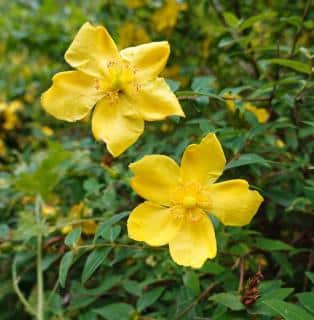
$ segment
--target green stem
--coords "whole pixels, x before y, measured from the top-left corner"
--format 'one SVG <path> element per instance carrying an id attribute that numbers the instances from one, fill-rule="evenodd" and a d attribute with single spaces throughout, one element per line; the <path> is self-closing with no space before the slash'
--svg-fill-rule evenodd
<path id="1" fill-rule="evenodd" d="M 38 228 L 37 233 L 37 258 L 36 262 L 37 274 L 37 320 L 44 320 L 44 285 L 43 281 L 42 260 L 42 244 L 43 240 L 41 228 L 42 217 L 41 216 L 41 210 L 42 200 L 40 195 L 37 195 L 36 199 L 35 208 L 36 219 Z"/>

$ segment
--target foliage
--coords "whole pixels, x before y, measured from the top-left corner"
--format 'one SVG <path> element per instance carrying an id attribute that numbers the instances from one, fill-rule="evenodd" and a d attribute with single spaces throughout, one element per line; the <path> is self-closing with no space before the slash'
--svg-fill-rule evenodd
<path id="1" fill-rule="evenodd" d="M 259 1 L 191 0 L 181 1 L 101 0 L 89 1 L 18 0 L 1 2 L 0 32 L 0 218 L 0 276 L 2 283 L 0 290 L 0 319 L 28 319 L 36 312 L 38 298 L 37 247 L 39 239 L 43 241 L 40 273 L 44 274 L 44 310 L 46 319 L 108 319 L 273 319 L 302 320 L 313 319 L 314 256 L 313 243 L 314 182 L 313 178 L 314 122 L 313 66 L 314 58 L 313 8 L 310 1 Z M 106 26 L 120 46 L 124 47 L 153 40 L 168 40 L 171 46 L 170 60 L 163 74 L 181 102 L 186 118 L 171 117 L 161 122 L 147 123 L 145 132 L 134 145 L 114 161 L 102 143 L 96 142 L 90 134 L 89 122 L 64 123 L 46 114 L 40 104 L 40 94 L 49 87 L 52 75 L 68 68 L 62 57 L 77 30 L 86 21 Z M 228 163 L 223 176 L 226 180 L 239 177 L 245 179 L 265 197 L 264 204 L 249 226 L 244 228 L 226 227 L 214 220 L 219 254 L 198 270 L 178 266 L 171 260 L 166 247 L 154 248 L 130 240 L 127 235 L 126 221 L 130 211 L 141 201 L 129 187 L 130 175 L 127 165 L 148 154 L 165 154 L 179 161 L 187 144 L 199 142 L 209 132 L 216 132 L 225 151 Z M 264 278 L 257 287 L 258 296 L 249 306 L 241 303 L 248 279 L 261 269 Z M 259 121 L 258 109 L 266 109 L 268 121 Z M 40 212 L 42 219 L 34 214 Z"/>

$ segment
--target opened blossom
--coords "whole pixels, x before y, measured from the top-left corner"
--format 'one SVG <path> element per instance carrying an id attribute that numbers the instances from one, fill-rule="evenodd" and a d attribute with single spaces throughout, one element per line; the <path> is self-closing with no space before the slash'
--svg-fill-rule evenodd
<path id="1" fill-rule="evenodd" d="M 180 265 L 200 268 L 207 259 L 211 259 L 216 256 L 217 248 L 214 228 L 209 214 L 215 216 L 226 226 L 243 226 L 249 224 L 264 199 L 257 191 L 250 190 L 247 180 L 238 179 L 215 183 L 222 173 L 226 162 L 223 150 L 215 134 L 209 134 L 198 144 L 189 145 L 184 152 L 180 168 L 175 161 L 165 155 L 148 155 L 129 166 L 134 175 L 131 181 L 132 188 L 142 197 L 147 200 L 132 211 L 128 220 L 128 231 L 129 237 L 137 241 L 143 241 L 149 245 L 156 246 L 169 245 L 170 253 L 173 260 Z"/>
<path id="2" fill-rule="evenodd" d="M 72 122 L 85 118 L 93 109 L 92 120 L 92 130 L 95 138 L 105 142 L 110 153 L 115 156 L 119 155 L 135 142 L 144 131 L 144 120 L 149 121 L 161 120 L 172 115 L 185 116 L 178 101 L 164 79 L 157 76 L 164 68 L 170 53 L 169 43 L 165 41 L 149 43 L 124 49 L 119 52 L 115 43 L 105 28 L 101 26 L 94 27 L 89 23 L 85 23 L 78 32 L 65 54 L 65 59 L 75 70 L 57 73 L 53 78 L 53 84 L 42 96 L 42 104 L 46 111 L 58 119 Z"/>

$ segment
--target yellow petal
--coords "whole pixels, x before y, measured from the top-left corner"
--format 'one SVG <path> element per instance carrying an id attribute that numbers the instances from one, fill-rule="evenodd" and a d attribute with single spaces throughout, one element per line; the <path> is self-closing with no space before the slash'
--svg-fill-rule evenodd
<path id="1" fill-rule="evenodd" d="M 153 79 L 157 77 L 164 68 L 168 59 L 170 53 L 170 49 L 169 44 L 166 40 L 161 42 L 153 42 L 132 47 L 127 48 L 119 52 L 122 58 L 131 64 L 136 70 L 136 75 L 138 79 Z"/>
<path id="2" fill-rule="evenodd" d="M 131 185 L 135 192 L 144 198 L 163 205 L 169 205 L 171 200 L 171 195 L 173 191 L 177 186 L 179 178 L 179 168 L 175 161 L 168 157 L 163 155 L 149 155 L 142 158 L 142 159 L 131 164 L 129 166 L 134 176 L 131 181 Z"/>
<path id="3" fill-rule="evenodd" d="M 230 180 L 225 182 L 210 185 L 208 188 L 212 201 L 212 209 L 209 211 L 216 216 L 223 224 L 233 226 L 242 226 L 248 224 L 256 213 L 263 200 L 263 198 L 257 191 L 249 190 L 249 183 L 245 180 L 238 179 L 234 180 Z"/>
<path id="4" fill-rule="evenodd" d="M 82 230 L 84 234 L 88 235 L 95 234 L 97 227 L 97 223 L 93 220 L 89 220 L 82 223 Z"/>
<path id="5" fill-rule="evenodd" d="M 267 109 L 263 108 L 258 108 L 249 103 L 248 103 L 246 104 L 245 105 L 245 109 L 250 112 L 254 114 L 256 117 L 259 123 L 266 123 L 268 120 L 270 116 L 270 115 Z"/>
<path id="6" fill-rule="evenodd" d="M 117 157 L 135 142 L 143 132 L 144 128 L 144 121 L 133 107 L 124 96 L 120 96 L 114 101 L 110 101 L 110 99 L 105 98 L 99 101 L 97 104 L 92 117 L 92 130 L 96 139 L 104 141 L 107 145 L 107 149 L 113 156 Z"/>
<path id="7" fill-rule="evenodd" d="M 117 47 L 109 34 L 105 28 L 101 26 L 94 27 L 90 23 L 86 22 L 80 29 L 65 54 L 65 60 L 73 67 L 90 75 L 101 79 L 105 74 L 106 66 L 109 60 L 119 59 L 119 55 Z"/>
<path id="8" fill-rule="evenodd" d="M 69 121 L 75 121 L 84 118 L 95 104 L 103 96 L 97 90 L 95 86 L 95 82 L 93 78 L 79 71 L 69 71 L 67 72 L 61 72 L 56 74 L 52 79 L 53 83 L 51 87 L 45 92 L 43 94 L 41 98 L 41 102 L 45 110 L 50 114 L 59 119 Z"/>
<path id="9" fill-rule="evenodd" d="M 127 93 L 134 102 L 134 103 L 145 120 L 149 121 L 162 120 L 171 115 L 184 116 L 184 113 L 179 103 L 177 98 L 171 90 L 163 78 L 157 78 L 157 79 L 150 81 L 140 85 L 139 89 L 135 91 L 132 87 L 128 86 Z"/>
<path id="10" fill-rule="evenodd" d="M 163 207 L 148 201 L 146 201 L 135 208 L 131 213 L 129 217 L 127 225 L 128 229 L 128 234 L 131 239 L 138 241 L 143 241 L 152 246 L 159 246 L 167 244 L 172 239 L 173 239 L 178 232 L 181 226 L 182 219 L 175 218 L 173 214 L 171 213 L 171 209 Z"/>
<path id="11" fill-rule="evenodd" d="M 202 185 L 213 182 L 221 175 L 226 162 L 223 150 L 218 139 L 215 134 L 210 133 L 204 138 L 202 140 L 200 144 L 193 144 L 188 146 L 185 151 L 181 163 L 181 176 L 184 181 L 193 182 L 197 182 Z"/>
<path id="12" fill-rule="evenodd" d="M 194 212 L 201 217 L 196 221 L 192 221 L 189 219 L 185 219 L 184 223 L 181 228 L 179 233 L 169 242 L 170 253 L 173 260 L 178 264 L 184 266 L 190 266 L 194 268 L 201 268 L 205 261 L 209 258 L 211 259 L 215 257 L 217 251 L 215 233 L 213 225 L 207 215 L 202 212 Z M 196 208 L 195 211 L 202 211 Z"/>

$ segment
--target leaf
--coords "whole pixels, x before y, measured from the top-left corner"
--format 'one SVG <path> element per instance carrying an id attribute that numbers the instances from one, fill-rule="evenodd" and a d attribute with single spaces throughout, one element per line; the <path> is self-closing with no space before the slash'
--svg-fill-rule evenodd
<path id="1" fill-rule="evenodd" d="M 311 73 L 311 66 L 302 62 L 289 59 L 283 59 L 276 58 L 272 59 L 268 59 L 264 61 L 272 64 L 276 64 L 287 67 L 299 72 L 309 74 Z"/>
<path id="2" fill-rule="evenodd" d="M 162 294 L 164 290 L 164 288 L 159 287 L 143 294 L 138 300 L 137 303 L 137 309 L 140 313 L 142 311 L 153 304 L 154 303 L 155 303 Z"/>
<path id="3" fill-rule="evenodd" d="M 314 313 L 314 293 L 313 291 L 311 292 L 306 292 L 300 293 L 296 295 L 299 301 L 302 305 L 303 306 L 307 309 L 312 313 Z"/>
<path id="4" fill-rule="evenodd" d="M 310 280 L 314 285 L 314 272 L 305 272 L 306 275 Z"/>
<path id="5" fill-rule="evenodd" d="M 170 79 L 167 78 L 165 79 L 171 90 L 172 91 L 174 92 L 178 90 L 180 86 L 180 82 L 178 81 L 177 81 Z"/>
<path id="6" fill-rule="evenodd" d="M 198 295 L 200 292 L 200 284 L 198 276 L 194 271 L 189 271 L 185 273 L 183 277 L 183 282 L 186 287 L 191 289 L 194 295 Z"/>
<path id="7" fill-rule="evenodd" d="M 267 251 L 288 251 L 293 249 L 293 247 L 279 240 L 276 240 L 264 238 L 261 237 L 256 239 L 255 246 L 260 249 Z"/>
<path id="8" fill-rule="evenodd" d="M 123 284 L 123 288 L 128 292 L 134 295 L 139 296 L 142 294 L 142 289 L 139 282 L 132 280 L 126 280 Z"/>
<path id="9" fill-rule="evenodd" d="M 100 308 L 92 310 L 103 318 L 107 320 L 124 320 L 130 319 L 131 315 L 135 312 L 132 306 L 128 304 L 124 303 L 113 303 L 115 304 L 110 304 Z"/>
<path id="10" fill-rule="evenodd" d="M 230 293 L 219 293 L 211 296 L 209 299 L 210 300 L 227 307 L 230 309 L 235 311 L 244 309 L 244 307 L 243 305 L 240 301 L 240 297 L 241 296 Z"/>
<path id="11" fill-rule="evenodd" d="M 73 255 L 72 251 L 69 251 L 63 256 L 60 263 L 59 272 L 59 281 L 60 285 L 64 288 L 65 286 L 67 275 L 70 268 L 72 264 L 74 256 Z"/>
<path id="12" fill-rule="evenodd" d="M 211 98 L 216 99 L 223 102 L 226 101 L 223 98 L 217 95 L 212 93 L 208 93 L 192 91 L 177 91 L 176 93 L 177 97 L 186 96 L 192 97 L 199 96 L 206 96 Z"/>
<path id="13" fill-rule="evenodd" d="M 115 226 L 110 226 L 106 228 L 104 228 L 101 234 L 102 237 L 106 240 L 113 242 L 119 235 L 121 231 L 121 226 L 119 225 Z"/>
<path id="14" fill-rule="evenodd" d="M 302 308 L 290 303 L 285 302 L 280 300 L 272 299 L 268 300 L 263 300 L 265 301 L 261 302 L 273 310 L 287 320 L 314 320 L 314 318 Z"/>
<path id="15" fill-rule="evenodd" d="M 103 263 L 111 249 L 112 248 L 102 248 L 92 251 L 88 256 L 83 269 L 81 281 L 84 284 L 93 274 L 102 263 Z"/>
<path id="16" fill-rule="evenodd" d="M 81 227 L 76 227 L 78 228 L 73 229 L 66 237 L 64 241 L 64 242 L 68 247 L 72 247 L 73 246 L 77 243 L 80 238 L 81 234 Z"/>
<path id="17" fill-rule="evenodd" d="M 196 92 L 211 93 L 210 91 L 213 86 L 213 82 L 215 81 L 215 77 L 211 76 L 200 76 L 194 78 L 191 85 L 192 90 Z"/>
<path id="18" fill-rule="evenodd" d="M 4 224 L 0 224 L 0 238 L 4 238 L 3 239 L 7 237 L 9 234 L 10 230 L 8 226 L 9 225 Z"/>
<path id="19" fill-rule="evenodd" d="M 250 164 L 257 164 L 262 165 L 266 167 L 270 167 L 269 162 L 269 161 L 260 156 L 256 154 L 242 154 L 238 159 L 232 160 L 226 165 L 225 170 L 232 168 L 238 167 Z"/>
<path id="20" fill-rule="evenodd" d="M 277 13 L 273 11 L 268 11 L 261 14 L 250 17 L 242 22 L 239 27 L 240 30 L 244 30 L 251 27 L 252 26 L 257 22 L 263 20 L 272 18 L 278 15 L 277 14 Z"/>
<path id="21" fill-rule="evenodd" d="M 223 14 L 225 21 L 229 27 L 234 28 L 236 28 L 240 23 L 241 22 L 233 13 L 229 12 L 224 12 Z"/>
<path id="22" fill-rule="evenodd" d="M 94 241 L 102 235 L 107 233 L 107 230 L 109 230 L 109 227 L 118 222 L 129 215 L 129 212 L 121 212 L 123 213 L 116 214 L 104 222 L 99 225 L 97 229 L 95 234 Z"/>

